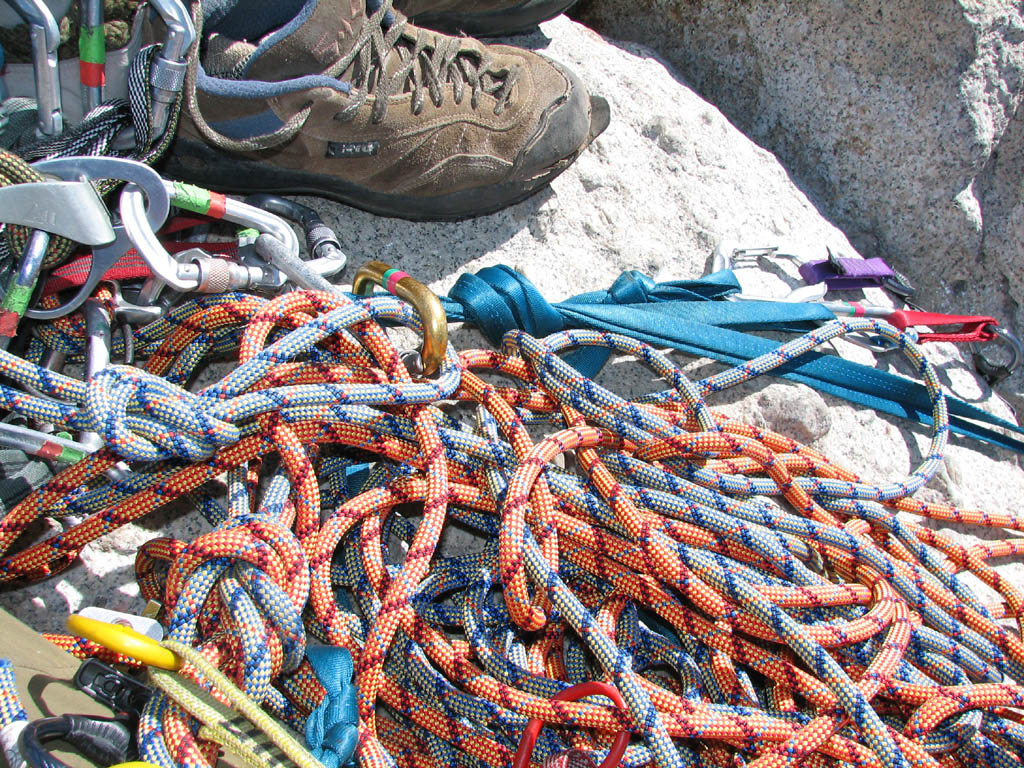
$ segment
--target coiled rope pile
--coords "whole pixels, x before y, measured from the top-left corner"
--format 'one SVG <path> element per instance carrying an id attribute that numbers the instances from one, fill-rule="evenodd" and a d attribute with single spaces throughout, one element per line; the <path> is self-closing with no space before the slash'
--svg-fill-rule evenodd
<path id="1" fill-rule="evenodd" d="M 0 581 L 40 578 L 68 566 L 87 543 L 172 501 L 187 497 L 211 527 L 193 542 L 156 538 L 140 548 L 135 569 L 144 597 L 159 600 L 171 639 L 195 648 L 281 721 L 308 733 L 307 717 L 328 697 L 303 652 L 320 642 L 349 649 L 358 693 L 358 764 L 365 766 L 508 766 L 529 719 L 546 722 L 532 757 L 537 765 L 574 747 L 599 762 L 620 729 L 632 733 L 624 766 L 893 767 L 1019 766 L 1024 757 L 1024 651 L 1020 623 L 1024 594 L 993 571 L 990 560 L 1024 553 L 1024 539 L 1006 538 L 968 547 L 918 521 L 922 518 L 1019 531 L 1021 518 L 914 500 L 939 467 L 947 436 L 945 403 L 933 369 L 913 343 L 889 325 L 868 319 L 839 320 L 740 367 L 694 382 L 660 352 L 623 336 L 570 330 L 542 339 L 511 331 L 502 350 L 449 351 L 436 378 L 412 379 L 381 323 L 418 327 L 416 314 L 390 295 L 357 301 L 326 293 L 294 292 L 269 300 L 234 293 L 183 303 L 134 338 L 147 370 L 111 365 L 87 385 L 1 352 L 0 408 L 103 436 L 108 448 L 72 465 L 17 506 L 0 524 Z M 930 448 L 920 466 L 902 480 L 875 485 L 784 435 L 723 418 L 704 398 L 786 363 L 840 335 L 865 330 L 900 343 L 931 393 L 934 423 Z M 139 724 L 142 755 L 159 765 L 211 766 L 217 753 L 179 706 L 157 694 Z M 573 348 L 602 346 L 635 358 L 667 381 L 667 392 L 628 401 L 580 374 L 561 358 Z M 42 515 L 86 516 L 77 527 L 26 547 L 19 541 Z M 615 685 L 626 707 L 593 696 L 577 702 L 552 700 L 565 687 L 591 679 Z M 239 366 L 220 381 L 194 393 L 185 389 L 206 362 L 230 352 Z M 80 329 L 71 321 L 35 340 L 71 353 L 81 348 Z M 987 604 L 964 583 L 969 571 L 1002 596 Z M 474 533 L 472 546 L 455 551 L 448 540 L 459 531 Z M 75 653 L 104 653 L 82 640 L 63 640 Z M 324 764 L 340 763 L 321 749 Z"/>

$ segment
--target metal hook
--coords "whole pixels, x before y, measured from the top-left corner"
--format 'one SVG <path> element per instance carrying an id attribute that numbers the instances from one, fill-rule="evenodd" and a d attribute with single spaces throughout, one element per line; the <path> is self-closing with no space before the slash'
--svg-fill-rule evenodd
<path id="1" fill-rule="evenodd" d="M 383 286 L 387 291 L 411 304 L 418 311 L 423 327 L 424 337 L 421 352 L 424 375 L 431 375 L 439 369 L 444 357 L 448 343 L 447 318 L 439 299 L 427 286 L 405 273 L 379 261 L 372 261 L 359 268 L 353 280 L 353 293 L 357 295 L 370 295 L 375 285 Z"/>
<path id="2" fill-rule="evenodd" d="M 733 241 L 722 241 L 717 248 L 712 261 L 712 272 L 734 268 L 737 261 L 755 266 L 761 258 L 777 256 L 787 258 L 799 264 L 808 260 L 803 257 L 789 253 L 780 253 L 778 247 L 741 248 Z M 731 301 L 741 300 L 795 302 L 812 302 L 821 300 L 828 290 L 823 283 L 811 285 L 802 285 L 792 289 L 788 294 L 779 297 L 765 296 L 742 292 L 726 297 Z"/>
<path id="3" fill-rule="evenodd" d="M 316 210 L 295 201 L 275 195 L 262 193 L 246 196 L 245 202 L 299 224 L 304 228 L 311 259 L 305 262 L 306 268 L 323 277 L 330 277 L 341 271 L 347 263 L 347 257 L 341 249 L 334 231 L 325 224 Z"/>

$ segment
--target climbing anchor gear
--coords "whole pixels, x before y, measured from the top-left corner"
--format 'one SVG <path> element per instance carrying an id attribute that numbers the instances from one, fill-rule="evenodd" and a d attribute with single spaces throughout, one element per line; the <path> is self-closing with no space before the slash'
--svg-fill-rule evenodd
<path id="1" fill-rule="evenodd" d="M 823 301 L 826 290 L 869 287 L 875 285 L 885 288 L 902 300 L 907 301 L 915 292 L 905 279 L 878 259 L 837 258 L 829 248 L 829 260 L 813 262 L 780 252 L 777 247 L 740 249 L 731 241 L 724 241 L 718 245 L 713 261 L 712 272 L 732 269 L 734 262 L 756 265 L 761 258 L 783 256 L 798 261 L 800 274 L 809 285 L 795 288 L 783 298 L 772 298 L 744 292 L 734 293 L 725 297 L 729 300 L 807 302 L 819 304 L 838 317 L 848 316 L 881 318 L 901 329 L 910 332 L 921 342 L 937 341 L 970 344 L 976 372 L 993 387 L 1012 373 L 1024 356 L 1020 341 L 1012 332 L 1000 326 L 995 318 L 984 316 L 956 315 L 926 312 L 916 308 L 906 310 L 846 301 Z M 993 363 L 982 353 L 976 342 L 997 341 L 1010 354 L 1006 364 Z M 848 339 L 877 353 L 893 351 L 896 347 L 877 336 L 866 339 L 853 335 Z M 828 269 L 838 271 L 850 278 L 844 282 L 824 278 Z M 916 331 L 913 326 L 943 327 L 958 326 L 957 330 Z"/>
<path id="2" fill-rule="evenodd" d="M 201 721 L 200 736 L 211 740 L 245 760 L 246 765 L 269 768 L 292 763 L 300 768 L 322 768 L 321 764 L 305 749 L 294 735 L 264 712 L 201 654 L 187 645 L 171 640 L 159 643 L 128 628 L 73 616 L 68 621 L 69 630 L 115 651 L 135 658 L 147 665 L 151 683 L 179 706 Z M 182 670 L 186 662 L 220 695 L 216 698 L 192 681 L 172 673 Z M 238 714 L 252 725 L 240 728 Z"/>
<path id="3" fill-rule="evenodd" d="M 143 708 L 153 693 L 152 689 L 134 678 L 124 674 L 95 658 L 89 658 L 82 662 L 73 680 L 76 687 L 112 709 L 116 713 L 124 713 L 133 718 L 136 723 L 141 716 Z"/>
<path id="4" fill-rule="evenodd" d="M 17 332 L 19 321 L 25 314 L 36 285 L 50 241 L 49 234 L 37 229 L 31 235 L 19 262 L 18 269 L 8 285 L 0 306 L 0 349 L 6 349 Z"/>
<path id="5" fill-rule="evenodd" d="M 121 193 L 120 206 L 121 218 L 129 237 L 152 270 L 155 278 L 178 291 L 195 291 L 210 293 L 250 289 L 275 289 L 284 285 L 285 275 L 268 265 L 250 266 L 211 256 L 197 249 L 172 256 L 161 243 L 146 215 L 145 198 L 139 188 L 128 184 Z M 288 252 L 298 257 L 299 243 L 292 229 L 278 217 L 258 208 L 194 186 L 163 180 L 164 190 L 171 204 L 184 209 L 265 231 L 279 240 Z"/>
<path id="6" fill-rule="evenodd" d="M 187 65 L 187 57 L 196 40 L 196 34 L 190 13 L 184 4 L 178 0 L 150 0 L 150 6 L 158 13 L 166 28 L 166 33 L 158 54 L 154 57 L 148 79 L 152 90 L 152 108 L 150 116 L 153 135 L 160 136 L 165 133 L 171 120 L 173 111 L 181 96 L 185 80 Z"/>
<path id="7" fill-rule="evenodd" d="M 115 239 L 107 208 L 92 185 L 85 181 L 43 181 L 17 184 L 0 188 L 0 221 L 45 231 L 62 236 L 81 244 L 92 246 L 106 244 Z"/>
<path id="8" fill-rule="evenodd" d="M 0 445 L 20 450 L 30 455 L 61 463 L 70 464 L 79 461 L 94 450 L 94 446 L 75 441 L 68 436 L 46 433 L 16 425 L 0 422 Z"/>
<path id="9" fill-rule="evenodd" d="M 872 287 L 884 288 L 900 299 L 907 301 L 916 293 L 906 277 L 892 269 L 883 259 L 877 257 L 865 259 L 839 256 L 826 246 L 828 258 L 823 260 L 801 263 L 798 270 L 801 276 L 808 285 L 824 283 L 828 291 L 854 290 Z"/>
<path id="10" fill-rule="evenodd" d="M 104 13 L 103 0 L 80 0 L 81 14 L 81 25 L 79 41 L 79 70 L 86 112 L 98 107 L 104 101 L 103 94 L 106 79 L 105 67 L 106 55 L 106 43 L 104 29 Z"/>
<path id="11" fill-rule="evenodd" d="M 973 363 L 979 374 L 987 381 L 990 386 L 994 387 L 1011 375 L 1020 365 L 1024 358 L 1024 347 L 1016 335 L 995 323 L 984 325 L 983 331 L 993 334 L 994 338 L 1000 342 L 999 346 L 1009 358 L 1002 361 L 993 361 L 977 343 L 971 343 Z"/>
<path id="12" fill-rule="evenodd" d="M 315 210 L 292 200 L 269 194 L 254 194 L 246 197 L 245 202 L 270 212 L 301 225 L 305 233 L 307 249 L 312 258 L 306 263 L 307 267 L 323 277 L 330 277 L 343 270 L 347 262 L 347 257 L 342 250 L 333 230 L 328 227 Z"/>
<path id="13" fill-rule="evenodd" d="M 802 256 L 781 251 L 779 247 L 740 248 L 734 241 L 724 240 L 718 246 L 713 257 L 712 266 L 712 274 L 726 270 L 733 270 L 739 266 L 757 266 L 761 259 L 784 257 L 800 265 L 808 263 L 808 259 Z M 821 300 L 825 295 L 828 287 L 822 282 L 811 283 L 808 280 L 808 284 L 794 287 L 789 293 L 779 297 L 769 297 L 742 291 L 725 297 L 731 301 L 747 300 L 793 302 L 811 302 Z"/>
<path id="14" fill-rule="evenodd" d="M 143 163 L 124 158 L 104 157 L 67 157 L 37 162 L 32 167 L 40 172 L 55 175 L 65 179 L 82 181 L 113 180 L 130 183 L 134 188 L 143 190 L 145 195 L 144 216 L 150 227 L 159 229 L 165 221 L 170 210 L 170 198 L 158 173 Z M 136 247 L 123 222 L 113 229 L 114 237 L 106 243 L 93 247 L 91 263 L 88 276 L 74 297 L 62 305 L 50 309 L 32 308 L 25 313 L 30 319 L 53 320 L 76 311 L 92 294 L 104 276 L 130 248 Z"/>

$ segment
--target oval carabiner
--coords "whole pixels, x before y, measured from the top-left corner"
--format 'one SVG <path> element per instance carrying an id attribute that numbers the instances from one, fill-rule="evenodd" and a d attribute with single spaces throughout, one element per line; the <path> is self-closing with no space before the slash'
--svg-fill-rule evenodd
<path id="1" fill-rule="evenodd" d="M 431 375 L 440 368 L 448 345 L 448 331 L 446 315 L 438 297 L 425 285 L 404 272 L 379 261 L 372 261 L 360 267 L 353 279 L 353 295 L 371 295 L 374 285 L 379 285 L 392 294 L 411 304 L 418 312 L 423 326 L 424 339 L 421 351 L 424 375 Z"/>

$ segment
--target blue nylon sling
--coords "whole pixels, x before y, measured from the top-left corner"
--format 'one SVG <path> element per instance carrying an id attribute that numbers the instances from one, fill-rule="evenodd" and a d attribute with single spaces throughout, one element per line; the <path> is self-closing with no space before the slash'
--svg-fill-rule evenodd
<path id="1" fill-rule="evenodd" d="M 585 328 L 626 334 L 657 347 L 666 347 L 736 365 L 778 348 L 777 342 L 747 333 L 753 329 L 802 333 L 837 317 L 821 303 L 731 302 L 722 300 L 741 287 L 729 269 L 694 280 L 657 283 L 635 270 L 622 273 L 609 290 L 585 293 L 555 304 L 549 303 L 528 279 L 503 264 L 461 276 L 442 302 L 450 321 L 473 323 L 496 346 L 507 330 L 519 329 L 540 337 L 568 328 Z M 923 384 L 829 354 L 811 353 L 769 372 L 859 405 L 931 425 L 930 404 Z M 951 431 L 1024 454 L 1024 442 L 988 428 L 983 423 L 1024 435 L 1024 428 L 947 394 Z M 593 376 L 610 356 L 608 349 L 578 350 L 566 359 L 587 376 Z"/>

